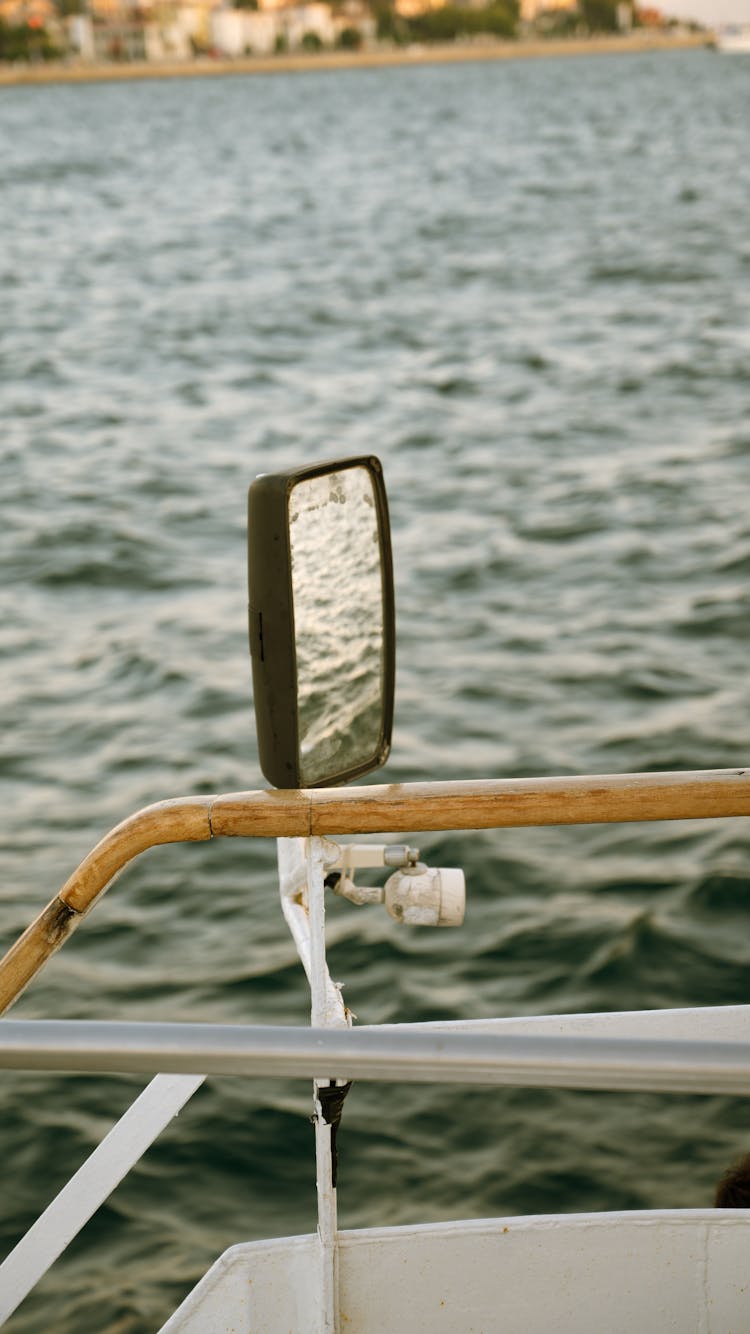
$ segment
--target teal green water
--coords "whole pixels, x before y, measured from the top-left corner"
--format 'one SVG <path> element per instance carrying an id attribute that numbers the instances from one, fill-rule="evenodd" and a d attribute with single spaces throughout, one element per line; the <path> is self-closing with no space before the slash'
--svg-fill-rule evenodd
<path id="1" fill-rule="evenodd" d="M 7 89 L 0 95 L 0 749 L 3 946 L 11 942 L 103 832 L 135 808 L 170 795 L 260 787 L 246 650 L 245 489 L 257 471 L 365 451 L 381 456 L 390 493 L 398 605 L 398 679 L 391 780 L 737 766 L 748 762 L 747 655 L 750 636 L 750 271 L 747 65 L 698 52 L 274 77 Z M 750 858 L 744 821 L 425 836 L 425 856 L 468 873 L 468 922 L 459 932 L 409 934 L 377 911 L 330 905 L 331 968 L 361 1022 L 747 1001 Z M 341 1135 L 340 1211 L 343 1226 L 517 1212 L 706 1204 L 729 1157 L 750 1147 L 750 1107 L 729 1099 L 357 1086 L 348 1100 Z M 218 1252 L 234 1241 L 314 1228 L 312 1142 L 305 1085 L 217 1080 L 202 1090 L 7 1328 L 17 1331 L 152 1331 Z M 154 851 L 127 873 L 18 1005 L 16 1015 L 305 1023 L 307 991 L 278 909 L 272 845 L 222 842 Z M 138 1089 L 138 1080 L 3 1075 L 0 1099 L 5 1170 L 0 1227 L 8 1249 Z"/>

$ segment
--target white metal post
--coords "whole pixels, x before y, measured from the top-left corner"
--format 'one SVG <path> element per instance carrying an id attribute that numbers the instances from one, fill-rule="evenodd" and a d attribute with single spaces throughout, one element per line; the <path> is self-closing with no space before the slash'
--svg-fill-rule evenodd
<path id="1" fill-rule="evenodd" d="M 307 974 L 311 992 L 311 1022 L 314 1027 L 342 1028 L 350 1026 L 350 1018 L 342 1000 L 340 987 L 332 981 L 327 967 L 325 943 L 325 875 L 339 854 L 339 849 L 324 839 L 313 837 L 307 840 L 297 839 L 277 840 L 282 907 Z M 319 1334 L 338 1334 L 337 1201 L 333 1177 L 333 1127 L 325 1118 L 320 1096 L 321 1087 L 329 1087 L 330 1079 L 322 1075 L 313 1083 L 318 1229 L 320 1247 Z"/>

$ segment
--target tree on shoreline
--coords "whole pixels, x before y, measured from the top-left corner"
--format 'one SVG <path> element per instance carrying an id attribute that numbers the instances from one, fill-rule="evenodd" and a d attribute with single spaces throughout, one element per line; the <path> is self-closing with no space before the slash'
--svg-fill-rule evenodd
<path id="1" fill-rule="evenodd" d="M 619 30 L 618 13 L 618 6 L 615 0 L 578 0 L 581 15 L 590 32 L 615 32 Z"/>
<path id="2" fill-rule="evenodd" d="M 489 4 L 478 7 L 454 3 L 448 3 L 439 8 L 427 9 L 423 13 L 406 16 L 398 14 L 391 0 L 378 0 L 373 6 L 379 39 L 403 44 L 413 42 L 449 42 L 461 37 L 488 35 L 510 39 L 516 37 L 519 12 L 518 0 L 492 0 Z"/>
<path id="3" fill-rule="evenodd" d="M 31 63 L 57 59 L 62 53 L 42 24 L 33 20 L 20 23 L 9 23 L 0 18 L 0 61 L 23 61 Z"/>

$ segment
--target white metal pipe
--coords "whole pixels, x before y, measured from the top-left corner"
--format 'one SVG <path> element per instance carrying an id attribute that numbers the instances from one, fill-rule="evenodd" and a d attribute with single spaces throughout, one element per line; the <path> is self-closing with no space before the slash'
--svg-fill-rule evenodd
<path id="1" fill-rule="evenodd" d="M 311 910 L 309 901 L 307 839 L 277 839 L 277 850 L 282 910 L 313 993 L 313 1009 L 322 1010 L 322 1018 L 313 1018 L 313 1022 L 322 1026 L 348 1026 L 347 1014 L 339 986 L 331 980 L 325 961 L 325 950 L 321 967 L 319 958 L 312 960 L 313 946 L 311 935 Z M 313 986 L 313 973 L 317 979 Z"/>
<path id="2" fill-rule="evenodd" d="M 333 1176 L 332 1127 L 325 1120 L 319 1095 L 322 1072 L 320 1066 L 313 1084 L 319 1248 L 320 1309 L 319 1334 L 338 1334 L 337 1258 L 336 1253 L 337 1218 L 337 1199 Z M 325 918 L 325 903 L 326 843 L 318 838 L 310 838 L 307 842 L 307 890 L 310 938 L 310 960 L 311 1024 L 316 1027 L 339 1027 L 347 1021 L 339 990 L 340 1011 L 332 1012 L 328 1002 L 329 989 L 332 985 L 326 959 Z M 334 850 L 328 846 L 329 861 Z"/>
<path id="3" fill-rule="evenodd" d="M 746 1095 L 750 1093 L 750 1042 L 482 1034 L 459 1032 L 429 1032 L 404 1024 L 396 1030 L 343 1030 L 199 1024 L 152 1024 L 57 1020 L 1 1021 L 0 1026 L 0 1068 L 152 1073 L 156 1071 L 273 1077 L 315 1078 L 323 1068 L 336 1078 L 379 1081 L 444 1083 L 471 1082 L 479 1084 Z"/>
<path id="4" fill-rule="evenodd" d="M 325 1120 L 317 1093 L 317 1082 L 314 1082 L 314 1118 L 316 1161 L 316 1187 L 318 1211 L 318 1225 L 317 1229 L 319 1246 L 318 1267 L 318 1292 L 319 1308 L 317 1313 L 316 1334 L 336 1334 L 338 1322 L 337 1246 L 337 1206 L 336 1191 L 332 1184 L 333 1163 L 332 1156 L 331 1127 Z"/>
<path id="5" fill-rule="evenodd" d="M 320 838 L 278 839 L 277 848 L 282 909 L 307 975 L 311 993 L 311 1024 L 323 1028 L 349 1028 L 350 1020 L 338 985 L 331 979 L 326 960 L 325 924 L 325 873 L 337 854 L 335 846 Z M 311 1312 L 311 1327 L 318 1334 L 337 1334 L 337 1197 L 333 1181 L 332 1126 L 325 1121 L 319 1097 L 319 1086 L 330 1081 L 318 1068 L 313 1084 L 318 1231 L 320 1250 L 318 1309 L 314 1317 Z"/>

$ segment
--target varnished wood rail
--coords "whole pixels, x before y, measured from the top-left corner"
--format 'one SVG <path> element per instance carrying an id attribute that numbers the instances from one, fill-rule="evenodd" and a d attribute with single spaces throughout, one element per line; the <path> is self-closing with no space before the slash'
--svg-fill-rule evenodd
<path id="1" fill-rule="evenodd" d="M 100 841 L 0 962 L 0 1014 L 6 1010 L 127 864 L 150 847 L 173 842 L 204 841 L 218 836 L 277 837 L 461 830 L 531 826 L 717 818 L 750 815 L 750 769 L 408 784 L 294 791 L 261 791 L 174 799 L 148 806 L 118 825 Z"/>

